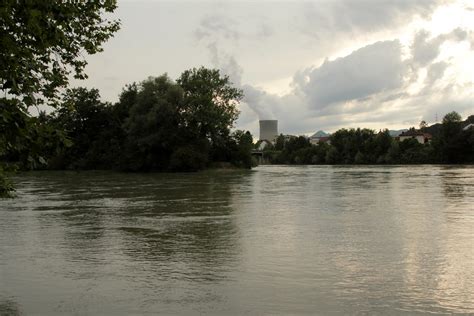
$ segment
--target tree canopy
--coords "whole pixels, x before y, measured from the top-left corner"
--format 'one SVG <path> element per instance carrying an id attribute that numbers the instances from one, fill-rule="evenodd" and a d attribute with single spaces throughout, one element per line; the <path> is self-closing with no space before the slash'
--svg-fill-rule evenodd
<path id="1" fill-rule="evenodd" d="M 453 123 L 457 123 L 461 121 L 462 119 L 462 118 L 459 113 L 458 113 L 454 111 L 451 112 L 446 114 L 443 118 L 443 124 Z"/>
<path id="2" fill-rule="evenodd" d="M 114 11 L 116 7 L 116 0 L 94 1 L 73 1 L 5 0 L 0 5 L 0 89 L 4 96 L 0 100 L 0 129 L 8 131 L 0 136 L 0 156 L 6 156 L 6 151 L 20 153 L 25 148 L 37 148 L 36 140 L 46 139 L 37 133 L 48 132 L 47 139 L 53 132 L 38 124 L 37 120 L 29 115 L 28 107 L 46 102 L 52 106 L 60 94 L 60 89 L 67 86 L 70 74 L 79 79 L 87 78 L 84 70 L 86 63 L 84 54 L 93 54 L 102 51 L 102 44 L 110 38 L 119 28 L 119 21 L 105 18 L 106 14 Z M 12 167 L 1 162 L 6 159 L 0 159 L 0 195 L 13 189 L 4 175 L 4 170 Z M 31 151 L 26 153 L 29 161 L 45 161 L 42 157 Z M 58 130 L 57 137 L 61 134 Z"/>
<path id="3" fill-rule="evenodd" d="M 110 21 L 104 18 L 104 13 L 113 12 L 116 8 L 116 0 L 98 1 L 42 1 L 20 0 L 5 0 L 0 7 L 0 65 L 0 84 L 2 90 L 19 99 L 27 106 L 41 102 L 43 97 L 49 99 L 56 97 L 58 93 L 58 88 L 66 86 L 68 82 L 68 76 L 72 73 L 75 77 L 80 79 L 87 78 L 83 68 L 87 65 L 83 53 L 92 54 L 102 51 L 102 44 L 110 38 L 119 28 L 119 21 L 114 20 Z"/>
<path id="4" fill-rule="evenodd" d="M 117 103 L 113 104 L 101 102 L 98 90 L 81 88 L 67 89 L 55 112 L 45 118 L 46 125 L 52 125 L 56 129 L 65 131 L 67 139 L 71 141 L 71 147 L 64 146 L 59 152 L 51 152 L 48 161 L 48 168 L 71 169 L 118 169 L 132 171 L 196 171 L 217 163 L 224 162 L 235 166 L 248 168 L 252 165 L 251 153 L 253 142 L 252 136 L 246 131 L 230 131 L 238 114 L 237 105 L 241 97 L 241 91 L 231 86 L 227 76 L 223 76 L 216 70 L 201 68 L 187 71 L 175 82 L 165 74 L 158 77 L 151 77 L 139 83 L 132 83 L 124 88 Z"/>

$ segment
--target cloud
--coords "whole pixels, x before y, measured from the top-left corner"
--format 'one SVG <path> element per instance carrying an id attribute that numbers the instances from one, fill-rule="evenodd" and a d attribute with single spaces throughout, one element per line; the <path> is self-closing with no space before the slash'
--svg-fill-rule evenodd
<path id="1" fill-rule="evenodd" d="M 413 43 L 411 47 L 413 56 L 413 60 L 414 64 L 420 67 L 426 66 L 438 57 L 440 53 L 440 48 L 443 43 L 450 40 L 458 42 L 468 40 L 468 32 L 459 28 L 455 28 L 452 32 L 439 35 L 433 38 L 430 38 L 430 34 L 428 31 L 424 30 L 419 31 L 415 36 Z"/>
<path id="2" fill-rule="evenodd" d="M 274 30 L 273 29 L 270 25 L 266 23 L 262 23 L 258 28 L 257 34 L 257 38 L 261 39 L 259 40 L 264 40 L 270 37 L 274 34 Z"/>
<path id="3" fill-rule="evenodd" d="M 416 125 L 423 119 L 432 123 L 437 112 L 440 115 L 453 110 L 466 113 L 472 111 L 473 83 L 460 85 L 445 78 L 445 73 L 453 65 L 445 60 L 436 61 L 439 55 L 439 47 L 446 41 L 461 41 L 468 40 L 468 33 L 464 30 L 456 29 L 451 32 L 433 38 L 423 35 L 423 42 L 436 43 L 430 46 L 437 52 L 429 58 L 422 58 L 413 51 L 413 55 L 403 58 L 402 47 L 398 40 L 377 42 L 358 49 L 344 57 L 333 60 L 326 60 L 318 67 L 308 67 L 295 73 L 292 84 L 293 90 L 283 97 L 261 93 L 259 105 L 271 107 L 283 131 L 300 133 L 324 129 L 332 130 L 342 127 L 355 127 L 359 126 L 379 128 L 404 125 Z M 426 69 L 426 76 L 417 89 L 409 89 L 414 83 L 411 79 L 412 72 L 418 72 L 422 68 Z M 414 42 L 419 41 L 424 31 L 415 35 Z"/>
<path id="4" fill-rule="evenodd" d="M 372 0 L 362 0 L 358 1 L 348 0 L 333 0 L 322 2 L 311 2 L 305 3 L 303 7 L 304 13 L 304 18 L 298 23 L 299 27 L 305 34 L 318 39 L 332 37 L 338 34 L 359 34 L 362 32 L 375 32 L 408 22 L 416 15 L 423 17 L 427 17 L 441 4 L 449 1 L 435 0 L 386 1 Z"/>
<path id="5" fill-rule="evenodd" d="M 444 74 L 446 69 L 449 67 L 449 63 L 442 61 L 431 64 L 428 69 L 426 78 L 425 79 L 425 85 L 428 86 L 432 86 L 434 83 L 442 78 Z"/>
<path id="6" fill-rule="evenodd" d="M 241 83 L 242 69 L 233 56 L 225 55 L 215 58 L 224 72 L 239 79 L 239 87 L 244 90 L 243 113 L 245 120 L 239 121 L 240 127 L 250 129 L 254 134 L 258 128 L 257 119 L 251 120 L 250 108 L 256 113 L 260 119 L 278 119 L 281 133 L 307 133 L 321 129 L 331 131 L 343 127 L 396 128 L 408 125 L 416 126 L 423 119 L 432 122 L 436 113 L 443 113 L 442 106 L 449 106 L 449 110 L 468 111 L 469 100 L 472 96 L 472 87 L 462 87 L 457 84 L 443 79 L 451 63 L 443 60 L 436 61 L 439 52 L 434 56 L 420 62 L 420 55 L 414 54 L 403 59 L 402 46 L 398 40 L 376 42 L 362 47 L 343 57 L 332 60 L 326 59 L 321 65 L 304 68 L 293 75 L 292 91 L 282 96 L 269 93 L 258 87 Z M 433 47 L 440 46 L 445 40 L 463 40 L 467 38 L 462 30 L 455 31 L 437 36 Z M 422 68 L 426 68 L 426 76 L 418 88 L 410 92 L 408 88 L 414 83 L 411 78 L 412 72 L 417 72 Z M 423 42 L 433 41 L 428 36 L 423 36 Z M 418 33 L 413 41 L 420 40 L 422 33 Z"/>
<path id="7" fill-rule="evenodd" d="M 306 70 L 297 74 L 295 81 L 295 86 L 303 91 L 308 98 L 309 107 L 313 109 L 322 109 L 332 104 L 357 99 L 362 99 L 383 91 L 395 89 L 402 86 L 405 73 L 405 65 L 401 58 L 401 46 L 399 41 L 385 41 L 372 44 L 355 51 L 346 57 L 339 58 L 333 61 L 326 60 L 320 67 Z M 307 78 L 304 80 L 300 79 L 303 74 Z"/>
<path id="8" fill-rule="evenodd" d="M 231 19 L 209 16 L 200 23 L 194 37 L 207 48 L 212 65 L 228 76 L 234 85 L 244 91 L 238 127 L 248 129 L 255 133 L 258 128 L 258 119 L 279 119 L 280 133 L 309 133 L 320 129 L 331 131 L 342 127 L 399 128 L 408 124 L 417 125 L 421 119 L 432 122 L 433 111 L 440 111 L 442 104 L 449 105 L 449 110 L 468 111 L 467 100 L 472 97 L 472 87 L 461 87 L 451 80 L 455 60 L 446 56 L 445 42 L 473 41 L 473 33 L 465 29 L 457 28 L 449 32 L 434 36 L 427 30 L 421 30 L 413 34 L 413 40 L 408 47 L 402 45 L 399 39 L 380 40 L 361 46 L 343 57 L 332 59 L 326 58 L 322 63 L 310 66 L 310 62 L 300 61 L 299 70 L 294 72 L 289 92 L 284 95 L 272 94 L 259 86 L 246 81 L 243 64 L 247 73 L 255 71 L 255 67 L 249 68 L 242 59 L 248 50 L 252 51 L 252 46 L 269 49 L 254 40 L 278 42 L 282 26 L 262 21 L 255 23 L 252 31 Z M 396 1 L 392 2 L 364 0 L 360 1 L 336 0 L 329 2 L 306 3 L 299 6 L 305 8 L 306 19 L 291 22 L 287 26 L 298 25 L 305 34 L 319 40 L 312 42 L 321 44 L 321 50 L 314 51 L 313 61 L 332 54 L 321 53 L 332 43 L 344 38 L 377 32 L 410 21 L 414 15 L 429 16 L 437 6 L 445 1 L 428 0 Z M 290 40 L 284 42 L 285 49 L 295 44 Z M 283 53 L 283 63 L 289 56 Z M 280 67 L 279 58 L 273 60 Z"/>
<path id="9" fill-rule="evenodd" d="M 212 38 L 216 35 L 228 40 L 239 40 L 240 36 L 240 33 L 236 31 L 238 28 L 238 22 L 232 18 L 219 15 L 208 15 L 201 20 L 199 26 L 196 30 L 194 34 L 197 39 L 200 40 L 211 37 Z"/>

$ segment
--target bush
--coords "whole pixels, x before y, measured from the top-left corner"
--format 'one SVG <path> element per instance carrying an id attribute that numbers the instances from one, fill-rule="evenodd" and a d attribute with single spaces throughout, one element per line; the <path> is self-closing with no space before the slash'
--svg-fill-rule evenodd
<path id="1" fill-rule="evenodd" d="M 186 147 L 181 147 L 174 151 L 170 159 L 170 164 L 169 168 L 173 171 L 197 171 L 205 168 L 208 162 L 208 157 L 197 149 L 191 146 L 184 146 Z"/>

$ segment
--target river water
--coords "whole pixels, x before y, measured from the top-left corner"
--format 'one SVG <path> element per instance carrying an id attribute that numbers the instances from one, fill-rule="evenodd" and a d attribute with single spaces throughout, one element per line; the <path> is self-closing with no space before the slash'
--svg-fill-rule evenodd
<path id="1" fill-rule="evenodd" d="M 261 166 L 250 171 L 211 171 L 192 174 L 127 174 L 108 172 L 37 172 L 20 174 L 15 179 L 18 198 L 0 201 L 0 314 L 80 314 L 124 315 L 135 314 L 211 314 L 216 315 L 359 314 L 474 313 L 474 166 L 356 166 L 352 167 L 324 166 Z"/>

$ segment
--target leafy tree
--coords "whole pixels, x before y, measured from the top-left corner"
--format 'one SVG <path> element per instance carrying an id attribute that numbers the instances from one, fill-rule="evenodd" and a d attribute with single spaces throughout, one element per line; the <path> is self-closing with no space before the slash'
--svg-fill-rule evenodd
<path id="1" fill-rule="evenodd" d="M 462 117 L 455 111 L 451 111 L 453 112 L 448 113 L 444 116 L 442 121 L 444 125 L 445 124 L 454 123 L 459 123 L 462 119 Z"/>
<path id="2" fill-rule="evenodd" d="M 386 160 L 386 155 L 392 145 L 394 141 L 387 129 L 378 133 L 375 137 L 373 143 L 373 148 L 368 148 L 368 152 L 366 152 L 366 155 L 369 155 L 371 158 L 369 162 L 372 163 L 376 162 L 379 163 L 384 163 Z"/>
<path id="3" fill-rule="evenodd" d="M 249 131 L 237 130 L 231 136 L 232 140 L 235 144 L 235 148 L 231 155 L 231 160 L 234 165 L 245 168 L 251 168 L 253 164 L 252 159 L 251 153 L 253 146 L 253 138 Z"/>
<path id="4" fill-rule="evenodd" d="M 63 99 L 53 117 L 52 122 L 58 129 L 66 132 L 68 139 L 72 141 L 72 146 L 67 147 L 54 157 L 51 167 L 62 169 L 62 168 L 85 169 L 103 168 L 111 162 L 105 161 L 104 157 L 111 149 L 110 142 L 114 139 L 113 135 L 106 135 L 108 131 L 113 130 L 113 123 L 107 110 L 108 104 L 101 102 L 98 89 L 75 88 L 66 90 L 63 96 Z"/>
<path id="5" fill-rule="evenodd" d="M 182 105 L 179 109 L 181 120 L 180 125 L 186 129 L 192 138 L 204 138 L 210 140 L 211 146 L 225 143 L 234 124 L 238 116 L 237 105 L 243 96 L 242 91 L 231 86 L 228 76 L 221 76 L 218 70 L 208 69 L 202 67 L 184 71 L 177 81 L 184 94 L 184 99 Z"/>
<path id="6" fill-rule="evenodd" d="M 316 146 L 312 146 L 315 148 L 315 152 L 312 157 L 311 159 L 311 163 L 314 164 L 322 164 L 326 163 L 326 156 L 329 149 L 332 148 L 330 145 L 325 142 L 320 142 Z"/>
<path id="7" fill-rule="evenodd" d="M 282 134 L 281 134 L 276 138 L 275 143 L 274 149 L 280 151 L 284 149 L 285 145 L 285 136 Z"/>
<path id="8" fill-rule="evenodd" d="M 208 161 L 208 157 L 205 153 L 201 152 L 198 148 L 192 145 L 186 145 L 179 148 L 172 153 L 169 166 L 170 170 L 175 171 L 197 171 L 203 169 L 207 165 Z"/>
<path id="9" fill-rule="evenodd" d="M 388 150 L 384 160 L 385 160 L 386 163 L 392 164 L 396 164 L 400 162 L 400 151 L 399 142 L 393 141 L 391 144 L 390 148 Z"/>
<path id="10" fill-rule="evenodd" d="M 117 8 L 115 0 L 99 1 L 41 1 L 19 0 L 4 0 L 0 8 L 0 42 L 2 43 L 0 51 L 0 82 L 3 90 L 22 101 L 26 106 L 36 104 L 44 97 L 50 99 L 58 96 L 58 88 L 66 86 L 71 73 L 78 79 L 86 78 L 84 68 L 87 64 L 83 57 L 83 53 L 94 54 L 103 50 L 101 45 L 111 37 L 119 28 L 119 22 L 106 20 L 103 15 L 112 12 Z"/>
<path id="11" fill-rule="evenodd" d="M 340 159 L 340 154 L 336 147 L 332 146 L 328 149 L 328 150 L 326 154 L 325 161 L 329 164 L 334 164 L 339 163 Z"/>
<path id="12" fill-rule="evenodd" d="M 28 107 L 42 103 L 46 100 L 57 99 L 59 88 L 67 85 L 70 73 L 77 78 L 85 78 L 84 68 L 86 64 L 82 53 L 94 54 L 102 50 L 101 45 L 119 29 L 119 21 L 109 21 L 103 17 L 105 13 L 111 13 L 116 7 L 116 0 L 98 1 L 41 1 L 19 0 L 4 0 L 0 6 L 0 89 L 6 97 L 1 99 L 0 114 L 7 120 L 0 120 L 0 129 L 9 131 L 4 137 L 4 143 L 0 143 L 0 152 L 12 151 L 16 152 L 21 151 L 26 144 L 35 140 L 26 138 L 35 134 L 29 131 L 34 128 L 34 121 L 29 120 Z M 0 190 L 11 190 L 11 186 L 2 181 Z M 5 163 L 0 162 L 0 178 L 4 178 L 3 171 L 6 167 Z M 29 153 L 30 160 L 41 160 Z"/>
<path id="13" fill-rule="evenodd" d="M 167 168 L 170 162 L 170 158 L 174 150 L 184 143 L 184 137 L 185 130 L 181 123 L 180 111 L 183 106 L 183 91 L 181 87 L 175 83 L 165 74 L 156 78 L 150 78 L 142 82 L 138 87 L 136 97 L 133 99 L 134 103 L 130 106 L 129 116 L 124 125 L 124 129 L 126 134 L 125 155 L 125 161 L 123 166 L 127 169 L 136 170 L 163 170 Z M 176 159 L 184 157 L 192 152 L 191 148 L 185 148 L 180 151 L 180 155 Z M 207 152 L 203 149 L 202 151 L 207 157 Z M 176 163 L 175 170 L 180 164 Z"/>
<path id="14" fill-rule="evenodd" d="M 448 163 L 457 163 L 461 162 L 464 155 L 461 155 L 465 148 L 464 149 L 466 139 L 462 132 L 461 120 L 461 116 L 457 112 L 453 111 L 445 115 L 443 118 L 439 139 L 435 142 L 435 146 L 440 157 L 441 162 Z"/>
<path id="15" fill-rule="evenodd" d="M 359 129 L 341 129 L 337 131 L 331 135 L 331 145 L 336 148 L 339 155 L 340 162 L 346 164 L 350 164 L 354 162 L 354 159 L 358 152 L 361 151 L 361 153 L 369 153 L 373 151 L 374 141 L 373 143 L 374 135 L 374 131 L 367 129 Z"/>
<path id="16" fill-rule="evenodd" d="M 471 115 L 467 117 L 466 122 L 465 120 L 466 125 L 470 124 L 474 124 L 474 115 Z"/>
<path id="17" fill-rule="evenodd" d="M 354 158 L 354 163 L 357 164 L 365 164 L 366 162 L 366 157 L 359 151 L 358 151 Z"/>

